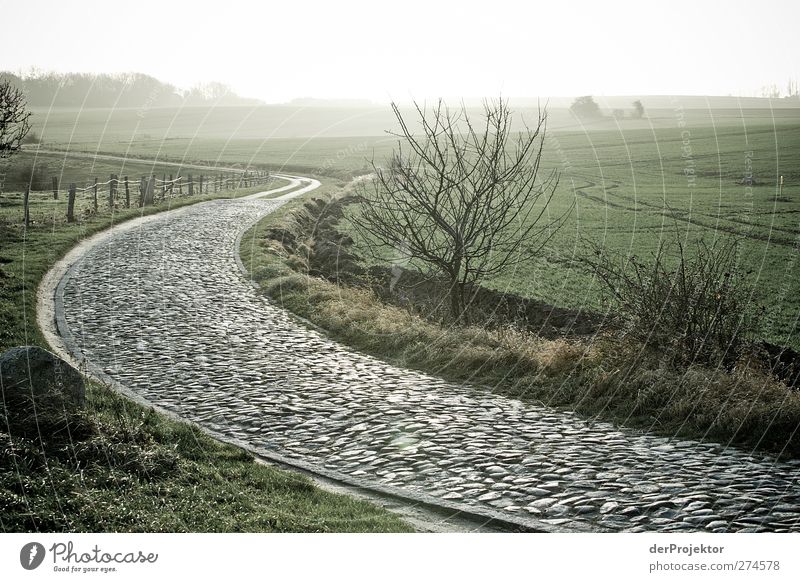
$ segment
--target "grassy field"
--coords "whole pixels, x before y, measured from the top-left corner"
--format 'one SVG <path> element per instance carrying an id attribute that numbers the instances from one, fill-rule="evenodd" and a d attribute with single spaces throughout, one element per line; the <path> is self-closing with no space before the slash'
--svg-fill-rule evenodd
<path id="1" fill-rule="evenodd" d="M 20 192 L 29 186 L 34 191 L 52 192 L 52 179 L 56 177 L 59 190 L 65 194 L 70 183 L 75 183 L 77 188 L 84 189 L 92 185 L 94 178 L 100 183 L 106 182 L 112 174 L 118 175 L 120 182 L 128 175 L 132 192 L 136 190 L 139 179 L 144 176 L 154 175 L 160 179 L 181 176 L 185 179 L 191 174 L 196 182 L 202 174 L 206 180 L 210 176 L 233 176 L 238 174 L 229 169 L 223 170 L 209 167 L 202 169 L 181 164 L 181 160 L 168 160 L 164 158 L 157 162 L 145 162 L 134 158 L 122 159 L 107 159 L 91 155 L 69 156 L 59 153 L 49 153 L 26 150 L 0 166 L 0 193 Z M 124 188 L 121 182 L 120 190 L 124 195 Z"/>
<path id="2" fill-rule="evenodd" d="M 734 99 L 712 99 L 684 98 L 659 98 L 657 109 L 647 107 L 645 120 L 606 118 L 585 123 L 574 120 L 563 107 L 551 109 L 543 168 L 559 170 L 561 182 L 550 212 L 554 216 L 575 204 L 571 217 L 542 253 L 527 257 L 517 269 L 485 283 L 489 286 L 570 308 L 602 309 L 600 287 L 589 273 L 568 264 L 579 251 L 582 237 L 616 250 L 646 258 L 663 238 L 673 237 L 676 227 L 686 240 L 732 235 L 742 239 L 742 264 L 752 272 L 753 297 L 767 308 L 761 332 L 766 340 L 800 348 L 796 324 L 800 309 L 800 278 L 796 277 L 800 229 L 800 109 L 779 101 L 769 108 L 736 108 Z M 289 106 L 255 108 L 223 108 L 83 110 L 38 111 L 33 122 L 44 143 L 74 151 L 103 152 L 169 160 L 266 165 L 283 171 L 306 172 L 342 179 L 369 171 L 368 159 L 383 160 L 397 141 L 384 133 L 396 127 L 388 108 L 324 108 Z M 529 122 L 537 114 L 535 109 L 525 105 L 516 111 Z M 781 175 L 785 181 L 782 190 L 777 186 Z M 740 183 L 751 176 L 752 185 Z"/>
<path id="3" fill-rule="evenodd" d="M 753 299 L 767 308 L 761 331 L 765 340 L 800 348 L 797 326 L 800 313 L 800 280 L 798 276 L 800 240 L 800 116 L 771 125 L 759 117 L 714 125 L 687 120 L 676 113 L 675 127 L 550 133 L 546 145 L 548 169 L 559 170 L 560 184 L 548 212 L 554 218 L 574 207 L 566 223 L 538 255 L 526 254 L 519 267 L 485 283 L 488 287 L 538 299 L 557 306 L 603 311 L 601 287 L 591 273 L 571 264 L 584 251 L 583 242 L 585 238 L 603 247 L 647 260 L 661 241 L 678 237 L 688 242 L 701 237 L 709 242 L 729 235 L 741 240 L 741 265 L 750 275 Z M 363 247 L 356 234 L 344 224 L 343 228 Z M 683 120 L 687 126 L 681 129 L 677 124 Z M 750 176 L 752 184 L 741 183 Z M 781 175 L 785 186 L 778 187 Z"/>

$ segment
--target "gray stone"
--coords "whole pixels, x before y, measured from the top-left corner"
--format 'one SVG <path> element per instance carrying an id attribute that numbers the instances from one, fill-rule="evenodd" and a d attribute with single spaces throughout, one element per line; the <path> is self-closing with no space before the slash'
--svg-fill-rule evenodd
<path id="1" fill-rule="evenodd" d="M 6 399 L 26 398 L 45 399 L 53 399 L 68 407 L 83 407 L 85 400 L 85 386 L 83 377 L 78 370 L 51 352 L 35 346 L 14 347 L 0 355 L 0 386 Z"/>
<path id="2" fill-rule="evenodd" d="M 14 347 L 0 355 L 0 389 L 2 396 L 0 403 L 0 415 L 4 416 L 9 429 L 13 435 L 31 437 L 40 436 L 44 438 L 58 431 L 70 422 L 74 414 L 85 405 L 85 384 L 81 373 L 69 364 L 50 352 L 35 346 Z"/>
<path id="3" fill-rule="evenodd" d="M 502 496 L 502 494 L 498 492 L 490 492 L 482 495 L 478 497 L 478 501 L 492 501 L 498 499 Z"/>
<path id="4" fill-rule="evenodd" d="M 603 504 L 600 509 L 600 514 L 605 514 L 610 513 L 614 511 L 619 507 L 619 503 L 612 501 L 610 501 Z"/>
<path id="5" fill-rule="evenodd" d="M 236 238 L 246 225 L 279 207 L 282 201 L 238 200 L 196 205 L 176 215 L 159 217 L 129 231 L 121 231 L 87 252 L 64 286 L 64 318 L 83 356 L 143 398 L 260 451 L 276 452 L 343 475 L 355 474 L 414 493 L 425 493 L 459 503 L 458 494 L 472 508 L 522 507 L 535 516 L 559 501 L 583 522 L 616 530 L 701 531 L 716 521 L 729 520 L 731 530 L 800 531 L 800 484 L 796 464 L 712 444 L 657 437 L 596 421 L 587 422 L 575 415 L 391 365 L 347 348 L 302 325 L 250 286 L 234 259 Z M 715 514 L 692 513 L 711 507 Z M 642 508 L 640 517 L 628 507 Z"/>

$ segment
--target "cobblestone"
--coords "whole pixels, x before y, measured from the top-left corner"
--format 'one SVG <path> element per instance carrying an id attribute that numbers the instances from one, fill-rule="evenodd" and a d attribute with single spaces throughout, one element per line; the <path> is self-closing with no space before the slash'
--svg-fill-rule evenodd
<path id="1" fill-rule="evenodd" d="M 346 474 L 474 506 L 545 519 L 552 524 L 581 523 L 623 531 L 676 530 L 687 531 L 800 531 L 800 464 L 689 440 L 673 440 L 623 429 L 493 394 L 488 389 L 450 383 L 418 372 L 400 369 L 342 346 L 308 328 L 256 292 L 241 273 L 234 256 L 237 236 L 249 223 L 275 209 L 281 202 L 264 200 L 206 202 L 180 214 L 143 223 L 140 228 L 124 231 L 90 249 L 69 278 L 64 289 L 65 317 L 71 333 L 86 358 L 150 402 L 251 445 Z"/>

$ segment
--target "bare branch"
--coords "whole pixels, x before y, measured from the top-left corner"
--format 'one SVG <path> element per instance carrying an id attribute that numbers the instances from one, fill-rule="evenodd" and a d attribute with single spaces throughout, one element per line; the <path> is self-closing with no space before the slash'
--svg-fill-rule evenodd
<path id="1" fill-rule="evenodd" d="M 512 131 L 512 116 L 506 100 L 484 101 L 483 127 L 475 126 L 463 104 L 456 110 L 449 109 L 441 100 L 431 110 L 415 102 L 419 124 L 413 129 L 395 103 L 391 104 L 401 131 L 392 134 L 400 139 L 400 145 L 382 168 L 372 162 L 374 180 L 359 184 L 360 210 L 353 219 L 356 228 L 379 256 L 382 249 L 403 247 L 415 259 L 433 266 L 451 281 L 451 310 L 456 321 L 463 318 L 467 295 L 480 281 L 515 265 L 524 257 L 523 248 L 539 248 L 563 222 L 566 214 L 550 221 L 546 211 L 555 193 L 559 178 L 555 170 L 541 181 L 539 174 L 546 128 L 547 113 L 540 110 L 536 126 L 517 133 Z"/>
<path id="2" fill-rule="evenodd" d="M 29 120 L 31 114 L 27 109 L 27 103 L 23 92 L 19 89 L 12 86 L 8 80 L 0 81 L 0 159 L 10 157 L 20 149 L 23 142 L 31 127 Z"/>

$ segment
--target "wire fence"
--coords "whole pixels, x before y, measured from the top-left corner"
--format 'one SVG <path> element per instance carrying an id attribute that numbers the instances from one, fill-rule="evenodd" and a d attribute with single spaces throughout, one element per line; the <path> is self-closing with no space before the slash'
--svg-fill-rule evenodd
<path id="1" fill-rule="evenodd" d="M 178 198 L 205 195 L 262 185 L 270 179 L 270 172 L 258 170 L 207 175 L 203 174 L 190 174 L 173 176 L 172 174 L 146 175 L 135 178 L 111 174 L 106 181 L 100 182 L 97 177 L 93 177 L 83 184 L 70 183 L 66 189 L 67 197 L 66 217 L 68 222 L 76 222 L 76 210 L 80 213 L 91 215 L 106 209 L 110 211 L 117 209 L 157 205 Z M 26 227 L 30 222 L 30 210 L 29 206 L 30 188 L 26 188 L 23 198 L 24 220 Z M 62 191 L 57 177 L 52 177 L 53 200 L 58 200 Z"/>

